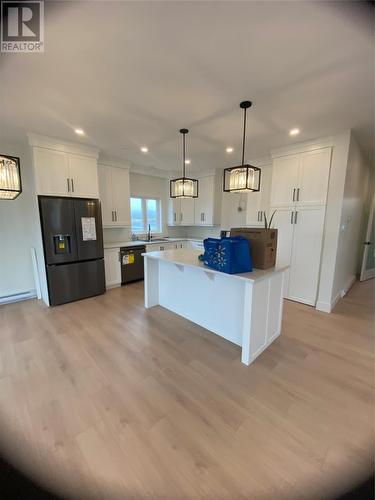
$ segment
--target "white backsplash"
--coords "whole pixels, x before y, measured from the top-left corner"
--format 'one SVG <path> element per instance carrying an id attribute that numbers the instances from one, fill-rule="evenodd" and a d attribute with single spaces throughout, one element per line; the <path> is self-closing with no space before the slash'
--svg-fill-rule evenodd
<path id="1" fill-rule="evenodd" d="M 103 231 L 103 238 L 105 243 L 116 242 L 122 242 L 129 241 L 131 238 L 131 232 L 130 228 L 104 228 Z"/>

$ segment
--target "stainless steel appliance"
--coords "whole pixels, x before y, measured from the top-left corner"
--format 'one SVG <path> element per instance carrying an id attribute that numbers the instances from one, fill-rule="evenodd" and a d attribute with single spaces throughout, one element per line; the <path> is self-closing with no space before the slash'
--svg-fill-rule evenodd
<path id="1" fill-rule="evenodd" d="M 140 280 L 144 280 L 144 265 L 142 253 L 145 253 L 146 250 L 145 245 L 136 246 L 128 247 L 124 247 L 120 248 L 121 266 L 122 285 L 133 281 Z"/>
<path id="2" fill-rule="evenodd" d="M 49 296 L 50 305 L 57 305 L 104 293 L 105 289 L 104 256 L 101 211 L 100 200 L 62 197 L 39 196 L 39 205 Z"/>

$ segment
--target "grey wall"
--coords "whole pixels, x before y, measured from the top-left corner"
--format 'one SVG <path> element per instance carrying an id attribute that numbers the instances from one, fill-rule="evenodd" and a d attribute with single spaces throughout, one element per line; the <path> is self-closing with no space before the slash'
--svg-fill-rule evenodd
<path id="1" fill-rule="evenodd" d="M 33 271 L 30 248 L 34 246 L 40 250 L 40 234 L 38 222 L 38 216 L 37 201 L 35 193 L 34 180 L 31 150 L 26 141 L 22 143 L 10 143 L 0 140 L 0 153 L 20 157 L 22 187 L 23 191 L 17 199 L 10 201 L 0 200 L 0 299 L 6 296 L 28 292 L 35 289 Z"/>

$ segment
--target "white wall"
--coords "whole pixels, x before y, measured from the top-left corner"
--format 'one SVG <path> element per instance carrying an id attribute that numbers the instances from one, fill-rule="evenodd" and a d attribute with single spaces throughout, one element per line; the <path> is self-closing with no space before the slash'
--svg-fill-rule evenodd
<path id="1" fill-rule="evenodd" d="M 367 189 L 369 182 L 370 173 L 369 168 L 363 160 L 357 143 L 353 135 L 351 135 L 342 207 L 336 261 L 331 301 L 334 305 L 339 298 L 345 294 L 356 278 L 359 271 L 358 266 L 360 250 L 363 248 L 362 241 L 362 222 L 367 195 Z"/>
<path id="2" fill-rule="evenodd" d="M 327 312 L 331 311 L 332 294 L 336 264 L 337 250 L 343 198 L 351 132 L 348 130 L 336 135 L 333 139 L 333 148 L 327 200 L 323 246 L 322 253 L 320 277 L 317 304 L 317 309 Z"/>
<path id="3" fill-rule="evenodd" d="M 41 248 L 40 232 L 38 222 L 39 218 L 34 183 L 34 177 L 31 150 L 26 141 L 22 143 L 9 143 L 0 140 L 0 153 L 20 157 L 22 187 L 23 191 L 17 199 L 10 201 L 0 200 L 0 300 L 7 296 L 30 292 L 35 293 L 35 286 L 30 248 L 35 246 L 39 252 Z"/>

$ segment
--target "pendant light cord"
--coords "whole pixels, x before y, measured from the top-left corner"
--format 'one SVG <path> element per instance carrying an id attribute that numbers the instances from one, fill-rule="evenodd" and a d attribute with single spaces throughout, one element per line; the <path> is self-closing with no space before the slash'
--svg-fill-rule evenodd
<path id="1" fill-rule="evenodd" d="M 183 133 L 183 178 L 185 178 L 185 133 Z"/>
<path id="2" fill-rule="evenodd" d="M 242 154 L 242 167 L 244 164 L 245 150 L 245 146 L 246 128 L 246 114 L 247 110 L 248 109 L 244 108 L 244 118 L 243 133 L 243 137 Z"/>

